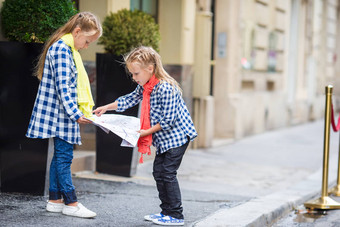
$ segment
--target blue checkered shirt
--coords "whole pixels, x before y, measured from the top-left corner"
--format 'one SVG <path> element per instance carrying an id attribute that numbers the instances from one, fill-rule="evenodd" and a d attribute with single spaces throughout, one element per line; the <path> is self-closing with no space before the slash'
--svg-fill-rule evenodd
<path id="1" fill-rule="evenodd" d="M 26 136 L 30 138 L 45 138 L 58 137 L 72 144 L 81 144 L 79 124 L 75 121 L 84 114 L 78 109 L 77 100 L 77 72 L 70 47 L 65 44 L 62 40 L 57 40 L 49 49 L 46 56 L 42 80 L 41 80 L 32 113 Z"/>
<path id="2" fill-rule="evenodd" d="M 152 143 L 155 148 L 156 146 L 157 154 L 163 153 L 170 149 L 184 145 L 187 141 L 187 135 L 192 140 L 197 137 L 197 133 L 193 124 L 190 114 L 180 93 L 178 90 L 168 83 L 163 81 L 157 84 L 152 91 L 150 98 L 150 119 L 151 127 L 159 123 L 162 129 L 152 135 Z M 134 91 L 117 99 L 118 105 L 117 112 L 122 112 L 138 104 L 143 99 L 143 86 L 138 85 Z"/>

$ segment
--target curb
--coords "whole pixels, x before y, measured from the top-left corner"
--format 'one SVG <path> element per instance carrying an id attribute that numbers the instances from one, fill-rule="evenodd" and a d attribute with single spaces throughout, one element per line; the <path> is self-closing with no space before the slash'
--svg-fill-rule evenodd
<path id="1" fill-rule="evenodd" d="M 321 194 L 322 171 L 322 167 L 318 171 L 311 175 L 305 180 L 289 188 L 269 195 L 252 199 L 247 202 L 235 207 L 229 209 L 225 208 L 219 210 L 203 219 L 192 224 L 193 227 L 207 227 L 212 226 L 216 227 L 223 226 L 270 226 L 280 218 L 289 213 L 294 208 L 311 199 L 316 197 Z M 330 185 L 335 185 L 337 177 L 335 173 L 337 173 L 337 168 L 332 168 L 329 172 L 334 174 L 329 174 L 329 179 Z"/>

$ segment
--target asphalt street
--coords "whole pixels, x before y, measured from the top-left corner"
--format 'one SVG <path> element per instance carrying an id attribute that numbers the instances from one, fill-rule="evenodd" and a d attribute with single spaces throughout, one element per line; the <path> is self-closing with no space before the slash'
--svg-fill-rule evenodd
<path id="1" fill-rule="evenodd" d="M 130 182 L 119 182 L 96 180 L 91 180 L 79 178 L 74 178 L 74 183 L 77 189 L 77 193 L 79 201 L 88 208 L 96 212 L 98 216 L 94 219 L 84 219 L 65 216 L 61 214 L 50 213 L 45 211 L 47 197 L 16 194 L 0 193 L 0 225 L 3 226 L 132 226 L 154 226 L 151 223 L 143 220 L 143 216 L 147 214 L 159 212 L 158 207 L 159 203 L 156 188 L 152 186 L 140 185 Z M 212 193 L 184 190 L 182 191 L 185 220 L 187 226 L 198 220 L 223 207 L 232 207 L 247 200 L 245 197 L 229 195 L 230 196 Z"/>
<path id="2" fill-rule="evenodd" d="M 268 226 L 275 222 L 276 218 L 289 213 L 294 205 L 302 204 L 309 196 L 315 196 L 320 192 L 323 151 L 323 144 L 324 122 L 320 120 L 310 123 L 272 131 L 248 137 L 237 141 L 233 141 L 208 149 L 189 149 L 185 155 L 178 173 L 179 182 L 181 186 L 185 219 L 185 226 Z M 143 164 L 138 165 L 137 173 L 134 177 L 128 178 L 89 172 L 77 173 L 74 178 L 74 182 L 80 202 L 97 213 L 98 217 L 89 220 L 64 216 L 60 214 L 52 214 L 45 211 L 47 197 L 36 197 L 25 195 L 0 193 L 0 226 L 92 226 L 96 225 L 107 226 L 155 226 L 151 223 L 143 220 L 143 215 L 159 212 L 159 202 L 155 185 L 152 175 L 152 157 Z M 330 183 L 334 182 L 337 166 L 339 137 L 337 133 L 331 133 L 330 154 Z"/>

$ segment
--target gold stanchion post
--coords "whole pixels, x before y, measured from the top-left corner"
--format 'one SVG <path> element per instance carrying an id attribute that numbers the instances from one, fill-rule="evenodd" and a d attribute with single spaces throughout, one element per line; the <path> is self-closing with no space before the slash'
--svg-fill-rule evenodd
<path id="1" fill-rule="evenodd" d="M 324 138 L 324 148 L 323 165 L 322 184 L 322 188 L 321 197 L 315 200 L 313 200 L 309 201 L 303 204 L 306 208 L 315 209 L 313 208 L 320 209 L 340 209 L 340 203 L 337 202 L 328 196 L 328 180 L 329 158 L 329 150 L 330 130 L 330 126 L 331 108 L 332 92 L 333 88 L 330 84 L 326 88 L 326 94 L 325 115 Z"/>

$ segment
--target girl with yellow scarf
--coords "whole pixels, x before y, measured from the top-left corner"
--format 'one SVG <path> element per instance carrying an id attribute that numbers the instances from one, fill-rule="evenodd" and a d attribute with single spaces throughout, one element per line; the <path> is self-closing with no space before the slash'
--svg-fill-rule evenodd
<path id="1" fill-rule="evenodd" d="M 94 105 L 90 88 L 89 80 L 80 55 L 78 51 L 87 47 L 101 36 L 102 32 L 101 24 L 94 14 L 87 12 L 82 12 L 75 15 L 63 26 L 56 31 L 45 44 L 44 48 L 38 63 L 36 71 L 36 76 L 41 80 L 26 136 L 30 138 L 38 138 L 42 139 L 53 138 L 54 146 L 54 153 L 50 168 L 49 200 L 46 207 L 46 211 L 84 218 L 94 218 L 96 214 L 83 206 L 77 199 L 71 176 L 71 165 L 73 157 L 73 144 L 81 144 L 79 124 L 83 124 L 92 123 L 87 118 L 92 116 L 91 110 Z"/>

